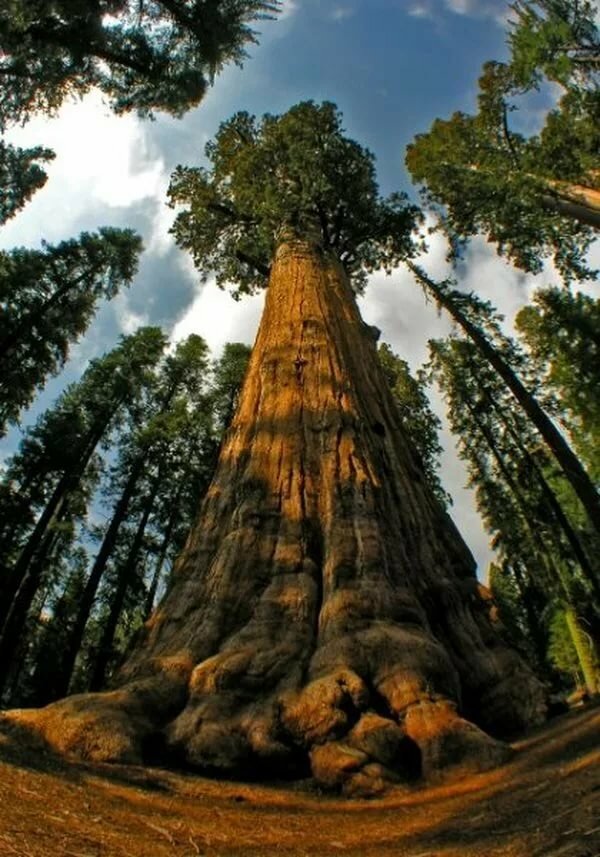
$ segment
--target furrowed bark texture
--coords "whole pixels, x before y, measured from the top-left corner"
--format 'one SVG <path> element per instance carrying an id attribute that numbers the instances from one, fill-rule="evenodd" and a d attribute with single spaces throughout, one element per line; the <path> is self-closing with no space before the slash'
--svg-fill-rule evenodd
<path id="1" fill-rule="evenodd" d="M 507 747 L 481 730 L 501 736 L 541 720 L 545 705 L 540 685 L 517 656 L 493 631 L 475 579 L 473 560 L 452 523 L 426 485 L 418 459 L 404 434 L 379 364 L 373 339 L 362 321 L 343 269 L 311 243 L 290 240 L 280 245 L 274 264 L 263 317 L 240 401 L 197 525 L 179 561 L 171 589 L 149 622 L 114 692 L 70 698 L 40 711 L 11 715 L 23 724 L 33 724 L 55 746 L 93 758 L 138 760 L 162 743 L 164 753 L 199 769 L 260 776 L 311 772 L 321 784 L 352 794 L 377 793 L 389 782 L 433 775 L 442 768 L 483 769 L 506 759 Z"/>

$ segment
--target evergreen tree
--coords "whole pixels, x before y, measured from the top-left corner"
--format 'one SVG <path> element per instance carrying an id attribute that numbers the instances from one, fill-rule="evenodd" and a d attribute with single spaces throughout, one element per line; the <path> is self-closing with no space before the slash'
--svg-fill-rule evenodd
<path id="1" fill-rule="evenodd" d="M 567 87 L 595 88 L 597 84 L 598 67 L 600 63 L 600 38 L 597 25 L 597 7 L 589 0 L 579 0 L 575 3 L 570 0 L 518 0 L 510 6 L 516 16 L 509 34 L 513 70 L 517 83 L 523 87 L 539 86 L 543 77 Z"/>
<path id="2" fill-rule="evenodd" d="M 519 0 L 513 6 L 518 18 L 510 34 L 511 58 L 509 64 L 487 62 L 479 82 L 478 112 L 474 115 L 457 112 L 448 120 L 436 119 L 428 133 L 418 135 L 407 151 L 407 164 L 414 179 L 423 186 L 426 201 L 435 208 L 443 207 L 442 219 L 453 240 L 463 240 L 481 232 L 518 266 L 533 272 L 540 271 L 545 257 L 551 256 L 566 280 L 590 276 L 585 254 L 595 231 L 600 228 L 599 146 L 600 110 L 597 77 L 600 40 L 591 2 L 572 3 L 567 0 Z M 527 137 L 511 127 L 511 117 L 521 104 L 523 92 L 539 85 L 544 74 L 565 88 L 555 108 L 549 111 L 541 132 Z"/>
<path id="3" fill-rule="evenodd" d="M 480 111 L 474 116 L 456 112 L 449 120 L 436 119 L 428 133 L 418 135 L 407 151 L 407 164 L 414 180 L 423 186 L 426 204 L 439 211 L 449 234 L 463 241 L 481 232 L 497 246 L 498 252 L 526 271 L 539 272 L 546 257 L 551 256 L 566 280 L 587 278 L 592 273 L 586 263 L 586 253 L 596 229 L 600 228 L 600 190 L 598 185 L 599 107 L 593 96 L 566 95 L 557 109 L 550 112 L 542 134 L 527 138 L 509 128 L 508 121 L 513 106 L 510 101 L 510 72 L 497 64 L 488 64 L 480 82 Z"/>
<path id="4" fill-rule="evenodd" d="M 0 226 L 12 217 L 22 208 L 35 192 L 45 184 L 47 177 L 40 163 L 54 159 L 54 154 L 51 150 L 41 147 L 26 149 L 15 147 L 0 140 Z"/>
<path id="5" fill-rule="evenodd" d="M 563 435 L 540 404 L 535 394 L 535 386 L 529 390 L 518 374 L 526 364 L 523 352 L 517 348 L 516 344 L 503 335 L 499 324 L 500 320 L 489 303 L 480 300 L 473 294 L 466 294 L 453 288 L 453 281 L 437 283 L 426 274 L 423 269 L 409 260 L 407 264 L 418 282 L 451 317 L 475 345 L 480 353 L 504 382 L 544 441 L 582 505 L 596 534 L 600 534 L 600 497 L 593 481 Z"/>
<path id="6" fill-rule="evenodd" d="M 163 372 L 173 378 L 176 369 L 182 380 L 182 390 L 171 402 L 168 412 L 152 417 L 144 425 L 145 443 L 151 454 L 154 467 L 150 473 L 146 470 L 144 482 L 133 499 L 129 528 L 121 558 L 113 566 L 114 581 L 107 599 L 109 609 L 100 634 L 90 682 L 91 690 L 102 688 L 108 672 L 125 650 L 133 632 L 147 615 L 154 603 L 166 560 L 172 564 L 189 533 L 199 504 L 207 491 L 216 463 L 218 451 L 225 431 L 230 423 L 248 362 L 250 349 L 241 343 L 226 343 L 222 356 L 213 363 L 208 374 L 204 342 L 199 337 L 191 335 L 167 360 Z M 143 562 L 151 556 L 155 558 L 148 576 Z M 115 648 L 115 637 L 119 631 L 120 648 Z M 147 550 L 150 545 L 155 546 L 152 554 Z"/>
<path id="7" fill-rule="evenodd" d="M 95 86 L 106 95 L 112 108 L 118 112 L 134 109 L 144 115 L 161 109 L 177 116 L 199 103 L 215 74 L 230 60 L 240 64 L 246 55 L 245 46 L 257 39 L 251 24 L 277 12 L 280 3 L 249 0 L 96 0 L 6 0 L 0 13 L 0 76 L 3 82 L 0 97 L 0 128 L 8 122 L 21 122 L 38 110 L 53 113 L 69 95 L 81 96 Z"/>
<path id="8" fill-rule="evenodd" d="M 3 621 L 0 627 L 0 684 L 4 682 L 19 638 L 25 625 L 28 612 L 41 585 L 56 526 L 64 521 L 73 507 L 73 500 L 79 493 L 101 442 L 105 441 L 127 407 L 132 407 L 143 388 L 148 371 L 158 360 L 165 346 L 164 337 L 157 328 L 142 328 L 136 334 L 123 338 L 120 344 L 105 356 L 92 362 L 79 382 L 70 386 L 60 397 L 55 407 L 42 415 L 35 426 L 27 433 L 24 446 L 8 468 L 5 481 L 11 484 L 18 473 L 23 479 L 21 491 L 12 490 L 5 496 L 14 497 L 23 505 L 23 487 L 32 491 L 28 514 L 32 527 L 20 535 L 21 540 L 17 551 L 12 543 L 9 559 L 3 569 Z M 38 456 L 29 458 L 26 451 L 31 448 L 38 449 Z"/>
<path id="9" fill-rule="evenodd" d="M 516 327 L 525 343 L 545 389 L 553 393 L 559 403 L 559 409 L 580 456 L 585 461 L 596 484 L 600 484 L 600 388 L 597 368 L 600 363 L 600 302 L 583 293 L 554 288 L 536 291 L 532 303 L 520 310 L 516 320 Z"/>
<path id="10" fill-rule="evenodd" d="M 536 434 L 500 380 L 479 356 L 474 345 L 463 340 L 430 343 L 430 372 L 444 393 L 452 430 L 459 439 L 459 453 L 467 462 L 471 484 L 476 488 L 478 505 L 503 560 L 503 571 L 512 577 L 521 597 L 527 630 L 539 659 L 543 662 L 540 651 L 543 634 L 538 624 L 541 592 L 545 595 L 547 619 L 551 614 L 550 604 L 562 604 L 569 615 L 575 641 L 583 623 L 589 620 L 597 624 L 600 590 L 597 585 L 598 568 L 594 553 L 588 556 L 586 536 L 568 518 L 561 506 L 553 486 L 552 464 L 546 453 L 539 449 Z"/>
<path id="11" fill-rule="evenodd" d="M 442 449 L 437 436 L 442 424 L 432 410 L 425 390 L 426 381 L 422 372 L 415 377 L 411 375 L 408 363 L 393 352 L 389 345 L 383 343 L 378 350 L 379 358 L 399 411 L 406 433 L 415 446 L 428 481 L 436 496 L 445 507 L 451 503 L 451 499 L 442 486 L 439 476 L 439 459 Z"/>
<path id="12" fill-rule="evenodd" d="M 130 549 L 118 564 L 116 579 L 92 677 L 94 689 L 103 684 L 118 621 L 142 545 L 145 531 L 162 481 L 171 478 L 169 457 L 171 443 L 181 429 L 181 421 L 187 417 L 188 407 L 198 411 L 198 398 L 202 398 L 208 367 L 207 345 L 200 337 L 193 335 L 177 346 L 173 354 L 167 356 L 162 367 L 135 406 L 129 408 L 129 418 L 122 431 L 117 462 L 111 472 L 110 493 L 117 499 L 80 599 L 69 638 L 62 653 L 60 670 L 61 678 L 56 680 L 59 696 L 66 694 L 75 663 L 104 573 L 117 548 L 122 530 L 128 519 L 135 497 L 141 499 L 141 521 Z M 146 491 L 138 497 L 143 476 L 146 482 Z"/>
<path id="13" fill-rule="evenodd" d="M 42 387 L 48 376 L 62 367 L 68 355 L 69 346 L 86 330 L 100 300 L 113 298 L 120 289 L 130 283 L 136 271 L 142 241 L 132 231 L 106 227 L 95 233 L 82 233 L 79 238 L 62 242 L 55 246 L 47 245 L 40 251 L 21 248 L 0 253 L 0 302 L 3 311 L 0 317 L 0 433 L 4 433 L 7 423 L 16 421 L 21 409 L 30 403 L 36 389 Z"/>

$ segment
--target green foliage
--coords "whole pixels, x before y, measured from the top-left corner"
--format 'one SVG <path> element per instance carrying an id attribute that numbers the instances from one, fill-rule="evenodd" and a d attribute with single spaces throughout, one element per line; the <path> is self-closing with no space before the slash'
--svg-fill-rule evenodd
<path id="1" fill-rule="evenodd" d="M 579 454 L 586 463 L 595 481 L 600 484 L 600 388 L 597 369 L 600 364 L 600 302 L 583 293 L 554 288 L 536 291 L 532 303 L 521 310 L 516 319 L 516 327 L 528 348 L 544 387 L 558 396 L 562 419 L 566 422 Z"/>
<path id="2" fill-rule="evenodd" d="M 581 667 L 579 660 L 566 619 L 565 610 L 559 608 L 554 611 L 549 627 L 549 639 L 548 654 L 551 661 L 558 671 L 569 676 L 572 682 L 578 686 L 583 685 L 583 679 Z"/>
<path id="3" fill-rule="evenodd" d="M 524 87 L 538 86 L 543 76 L 564 86 L 597 86 L 600 53 L 600 39 L 597 26 L 597 6 L 589 0 L 517 0 L 511 7 L 517 15 L 509 34 L 513 69 L 518 85 Z"/>
<path id="4" fill-rule="evenodd" d="M 104 228 L 95 233 L 82 233 L 79 237 L 53 246 L 45 244 L 40 251 L 20 248 L 0 253 L 0 371 L 3 383 L 0 393 L 0 434 L 4 431 L 6 424 L 17 420 L 20 410 L 31 402 L 35 391 L 42 386 L 49 375 L 58 371 L 67 359 L 69 346 L 87 329 L 100 299 L 110 299 L 124 286 L 129 284 L 136 272 L 141 240 L 130 230 Z"/>
<path id="5" fill-rule="evenodd" d="M 417 451 L 428 482 L 440 502 L 446 507 L 452 503 L 451 498 L 443 488 L 439 476 L 439 460 L 442 450 L 438 436 L 442 424 L 431 408 L 426 392 L 426 380 L 423 373 L 418 373 L 415 378 L 411 375 L 408 363 L 393 352 L 389 345 L 382 343 L 378 350 L 379 359 L 401 417 L 404 428 Z"/>
<path id="6" fill-rule="evenodd" d="M 213 431 L 216 436 L 222 435 L 227 429 L 234 415 L 239 396 L 250 358 L 251 348 L 243 343 L 226 343 L 220 358 L 214 362 L 212 368 L 213 376 L 211 394 L 212 408 L 215 421 Z"/>
<path id="7" fill-rule="evenodd" d="M 169 193 L 171 205 L 185 207 L 177 216 L 173 230 L 178 244 L 191 252 L 195 263 L 205 276 L 214 270 L 219 285 L 235 284 L 236 295 L 251 292 L 265 285 L 274 249 L 283 229 L 301 236 L 318 236 L 325 248 L 336 254 L 359 289 L 364 284 L 367 273 L 381 267 L 390 269 L 412 252 L 411 234 L 418 212 L 397 193 L 384 200 L 377 195 L 373 154 L 343 135 L 340 114 L 332 103 L 302 102 L 280 116 L 265 115 L 261 120 L 242 112 L 222 124 L 214 140 L 208 143 L 205 150 L 211 168 L 178 167 L 173 174 Z"/>
<path id="8" fill-rule="evenodd" d="M 130 409 L 136 410 L 138 400 L 166 344 L 164 337 L 158 328 L 144 328 L 124 339 L 104 357 L 91 362 L 80 381 L 67 388 L 54 407 L 45 412 L 25 434 L 18 453 L 9 460 L 2 481 L 0 520 L 9 522 L 2 528 L 0 543 L 0 687 L 5 686 L 12 655 L 27 626 L 27 615 L 57 559 L 66 555 L 85 515 L 102 468 L 99 450 Z"/>
<path id="9" fill-rule="evenodd" d="M 210 481 L 223 434 L 235 406 L 248 361 L 250 348 L 238 343 L 227 343 L 219 360 L 211 361 L 205 341 L 193 334 L 164 355 L 166 340 L 157 328 L 147 328 L 124 340 L 116 350 L 92 363 L 80 381 L 66 390 L 54 407 L 41 416 L 35 426 L 27 430 L 18 453 L 9 461 L 0 484 L 0 648 L 6 630 L 2 608 L 9 608 L 19 582 L 14 572 L 34 538 L 42 546 L 44 535 L 37 532 L 38 523 L 62 491 L 62 505 L 53 505 L 44 536 L 54 533 L 48 550 L 30 551 L 30 562 L 20 570 L 37 576 L 37 584 L 22 615 L 19 634 L 22 671 L 13 664 L 5 688 L 13 703 L 44 704 L 71 690 L 99 686 L 111 674 L 158 597 L 162 596 L 173 562 L 189 532 Z"/>
<path id="10" fill-rule="evenodd" d="M 564 214 L 565 210 L 561 203 L 572 198 L 571 181 L 592 188 L 598 185 L 598 152 L 600 148 L 600 104 L 594 94 L 568 92 L 549 116 L 540 134 L 526 137 L 509 128 L 509 118 L 514 109 L 515 81 L 512 68 L 498 63 L 487 63 L 480 80 L 479 109 L 475 116 L 457 112 L 448 120 L 436 119 L 428 133 L 418 135 L 408 148 L 406 161 L 414 180 L 421 184 L 426 204 L 440 211 L 446 229 L 456 243 L 483 232 L 497 247 L 498 252 L 526 271 L 540 272 L 545 258 L 551 257 L 566 280 L 591 276 L 585 257 L 593 234 L 587 223 Z"/>
<path id="11" fill-rule="evenodd" d="M 103 91 L 115 112 L 135 110 L 144 116 L 161 109 L 177 116 L 199 103 L 215 74 L 229 61 L 240 64 L 246 55 L 245 46 L 257 39 L 251 23 L 277 13 L 280 3 L 253 0 L 96 0 L 6 0 L 0 11 L 0 73 L 3 83 L 0 93 L 0 128 L 11 122 L 21 122 L 37 111 L 54 113 L 68 96 L 81 96 L 94 87 Z"/>
<path id="12" fill-rule="evenodd" d="M 136 334 L 123 338 L 118 346 L 102 357 L 92 361 L 79 381 L 67 387 L 53 406 L 40 415 L 35 424 L 25 431 L 17 453 L 8 460 L 0 483 L 0 535 L 12 544 L 12 552 L 21 548 L 38 516 L 63 476 L 71 473 L 80 478 L 100 442 L 123 417 L 124 408 L 133 408 L 147 379 L 147 372 L 158 360 L 166 344 L 163 334 L 156 328 L 142 328 Z M 98 479 L 98 469 L 93 467 L 90 475 L 93 483 Z M 5 549 L 3 559 L 5 565 L 7 557 Z M 22 533 L 17 539 L 17 530 Z"/>
<path id="13" fill-rule="evenodd" d="M 540 442 L 540 438 L 504 384 L 469 341 L 454 338 L 430 343 L 429 373 L 439 386 L 446 401 L 451 429 L 458 439 L 459 455 L 467 465 L 470 485 L 475 488 L 478 509 L 493 540 L 501 564 L 494 571 L 493 590 L 498 602 L 502 620 L 514 640 L 525 642 L 538 663 L 545 669 L 552 660 L 548 654 L 548 621 L 553 610 L 563 604 L 591 625 L 597 625 L 600 606 L 597 601 L 597 544 L 569 483 Z M 532 376 L 535 367 L 527 366 L 526 356 L 515 347 L 521 370 Z"/>
<path id="14" fill-rule="evenodd" d="M 49 161 L 54 158 L 54 154 L 51 150 L 40 147 L 25 149 L 14 147 L 0 140 L 0 226 L 12 217 L 22 208 L 35 192 L 45 184 L 47 177 L 39 162 Z"/>

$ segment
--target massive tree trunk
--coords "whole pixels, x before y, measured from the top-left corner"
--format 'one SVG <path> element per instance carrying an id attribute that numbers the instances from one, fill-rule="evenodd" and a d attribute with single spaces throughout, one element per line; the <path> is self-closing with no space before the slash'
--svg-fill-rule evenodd
<path id="1" fill-rule="evenodd" d="M 483 769 L 506 759 L 507 747 L 481 729 L 499 735 L 517 731 L 543 718 L 544 703 L 540 685 L 515 653 L 495 635 L 479 595 L 472 557 L 424 480 L 415 452 L 405 437 L 369 333 L 360 316 L 343 269 L 314 244 L 290 239 L 280 244 L 273 267 L 265 309 L 237 412 L 222 448 L 216 473 L 196 525 L 178 562 L 168 594 L 153 616 L 112 692 L 73 697 L 38 711 L 8 715 L 38 730 L 58 749 L 97 759 L 140 760 L 159 751 L 196 768 L 263 777 L 311 770 L 319 783 L 353 793 L 376 792 L 392 780 L 434 775 L 442 768 Z"/>

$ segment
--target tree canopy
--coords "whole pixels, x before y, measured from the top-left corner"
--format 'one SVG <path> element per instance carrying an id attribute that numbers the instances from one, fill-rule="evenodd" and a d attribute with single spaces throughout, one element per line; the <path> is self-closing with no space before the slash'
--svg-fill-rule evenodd
<path id="1" fill-rule="evenodd" d="M 555 109 L 549 112 L 543 130 L 528 137 L 510 127 L 509 120 L 514 108 L 514 78 L 509 66 L 488 62 L 480 79 L 479 109 L 475 116 L 457 112 L 448 120 L 436 119 L 428 133 L 418 135 L 407 151 L 407 164 L 414 179 L 423 185 L 425 202 L 435 209 L 441 206 L 448 231 L 464 240 L 481 232 L 496 245 L 498 252 L 526 271 L 539 272 L 546 258 L 551 256 L 566 280 L 590 276 L 585 256 L 594 234 L 589 224 L 600 225 L 600 213 L 588 205 L 586 191 L 598 187 L 598 152 L 600 144 L 600 104 L 593 94 L 566 93 Z"/>
<path id="2" fill-rule="evenodd" d="M 532 303 L 522 308 L 516 319 L 516 326 L 526 344 L 547 393 L 556 395 L 560 401 L 562 421 L 566 422 L 578 453 L 586 463 L 596 483 L 600 483 L 600 387 L 597 368 L 600 363 L 600 302 L 581 292 L 571 292 L 565 289 L 547 288 L 535 293 Z"/>
<path id="3" fill-rule="evenodd" d="M 26 149 L 15 147 L 0 140 L 0 226 L 12 217 L 22 208 L 35 192 L 45 184 L 47 176 L 39 162 L 46 162 L 54 158 L 54 154 L 51 150 L 41 147 Z"/>
<path id="4" fill-rule="evenodd" d="M 202 99 L 208 84 L 224 64 L 231 61 L 240 64 L 246 55 L 245 45 L 257 39 L 252 23 L 277 13 L 280 3 L 274 0 L 139 0 L 7 0 L 0 11 L 0 126 L 25 120 L 35 111 L 54 112 L 69 95 L 81 96 L 95 86 L 103 92 L 116 112 L 135 110 L 143 115 L 160 110 L 179 116 Z"/>
<path id="5" fill-rule="evenodd" d="M 173 231 L 179 245 L 190 251 L 198 268 L 206 274 L 215 271 L 218 285 L 235 284 L 237 295 L 265 286 L 273 252 L 282 230 L 289 229 L 300 235 L 317 235 L 325 248 L 335 253 L 358 289 L 364 285 L 367 273 L 381 267 L 390 269 L 413 250 L 411 232 L 419 215 L 416 208 L 408 203 L 402 194 L 393 194 L 384 200 L 378 195 L 373 154 L 343 134 L 341 115 L 333 103 L 316 104 L 310 101 L 300 103 L 281 116 L 265 115 L 260 120 L 242 111 L 221 125 L 215 139 L 204 148 L 211 167 L 178 167 L 172 177 L 169 195 L 172 205 L 185 206 L 176 219 Z"/>
<path id="6" fill-rule="evenodd" d="M 141 250 L 141 239 L 133 231 L 106 227 L 95 233 L 82 233 L 78 239 L 71 239 L 54 246 L 45 243 L 41 251 L 22 248 L 0 252 L 0 305 L 3 311 L 0 317 L 0 366 L 2 374 L 2 388 L 0 392 L 0 434 L 7 423 L 17 418 L 21 408 L 29 404 L 36 389 L 42 386 L 48 375 L 60 369 L 67 358 L 69 347 L 85 331 L 93 316 L 99 300 L 113 298 L 121 287 L 129 285 L 137 269 L 138 256 Z"/>
<path id="7" fill-rule="evenodd" d="M 590 276 L 585 256 L 595 230 L 600 229 L 600 100 L 598 88 L 600 40 L 592 2 L 571 3 L 567 0 L 519 0 L 511 6 L 516 16 L 508 36 L 511 54 L 507 63 L 489 62 L 484 65 L 479 82 L 477 113 L 455 112 L 450 119 L 436 119 L 428 133 L 418 134 L 407 150 L 406 162 L 415 181 L 422 185 L 425 202 L 439 214 L 455 245 L 481 232 L 513 263 L 527 271 L 540 272 L 545 259 L 551 256 L 565 280 Z M 561 94 L 542 122 L 527 113 L 531 107 L 526 94 L 549 81 L 560 86 Z"/>
<path id="8" fill-rule="evenodd" d="M 525 87 L 538 86 L 544 76 L 564 86 L 593 87 L 597 86 L 600 56 L 600 39 L 595 16 L 597 12 L 597 6 L 589 0 L 517 0 L 511 7 L 517 16 L 509 35 L 509 42 L 512 53 L 512 64 L 517 84 Z"/>

